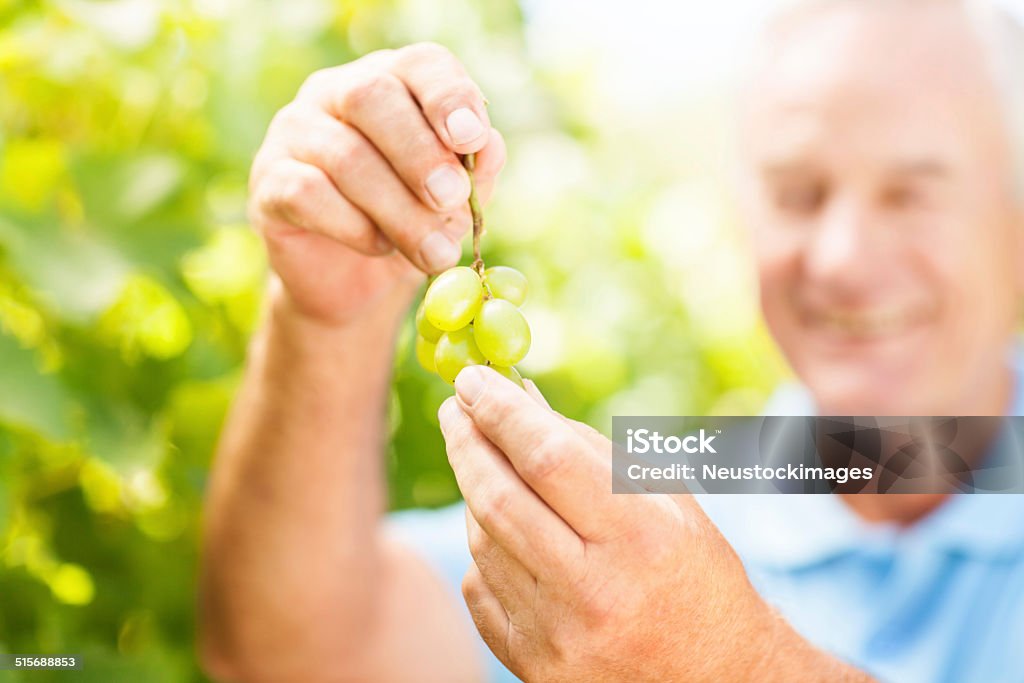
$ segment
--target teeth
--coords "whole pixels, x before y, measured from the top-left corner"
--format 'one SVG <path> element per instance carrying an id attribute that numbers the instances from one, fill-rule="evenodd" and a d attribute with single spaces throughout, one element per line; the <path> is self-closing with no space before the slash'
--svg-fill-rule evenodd
<path id="1" fill-rule="evenodd" d="M 880 337 L 901 332 L 922 320 L 924 316 L 920 310 L 892 309 L 882 309 L 877 311 L 847 312 L 830 312 L 822 314 L 819 318 L 819 322 L 829 329 L 848 335 L 862 337 Z"/>

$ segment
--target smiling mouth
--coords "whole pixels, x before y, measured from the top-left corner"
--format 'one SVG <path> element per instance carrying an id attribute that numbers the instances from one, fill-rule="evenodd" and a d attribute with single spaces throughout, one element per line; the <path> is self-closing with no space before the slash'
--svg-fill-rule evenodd
<path id="1" fill-rule="evenodd" d="M 861 341 L 876 340 L 899 336 L 916 329 L 935 317 L 934 309 L 922 307 L 908 308 L 902 306 L 852 311 L 834 310 L 809 312 L 805 320 L 812 326 L 826 332 L 851 341 Z"/>

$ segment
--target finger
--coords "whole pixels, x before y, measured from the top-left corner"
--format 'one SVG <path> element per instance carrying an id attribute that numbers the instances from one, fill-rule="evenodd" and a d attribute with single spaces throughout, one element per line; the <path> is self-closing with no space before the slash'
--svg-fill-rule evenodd
<path id="1" fill-rule="evenodd" d="M 474 172 L 474 181 L 479 200 L 482 204 L 486 204 L 492 196 L 497 181 L 497 177 L 505 165 L 507 157 L 507 148 L 503 137 L 498 130 L 491 128 L 490 137 L 485 147 L 477 153 Z"/>
<path id="2" fill-rule="evenodd" d="M 529 379 L 523 378 L 524 386 L 527 393 L 542 406 L 549 410 L 571 428 L 582 438 L 587 441 L 599 457 L 609 444 L 604 436 L 590 426 L 568 418 L 554 411 L 547 400 L 540 391 L 535 382 Z M 612 472 L 613 481 L 617 476 L 621 482 L 620 487 L 632 492 L 642 493 L 647 491 L 624 476 L 613 467 Z M 612 457 L 609 452 L 608 457 Z"/>
<path id="3" fill-rule="evenodd" d="M 598 452 L 606 445 L 604 436 L 586 424 L 568 418 L 553 410 L 546 398 L 541 392 L 535 382 L 527 378 L 523 378 L 525 392 L 542 406 L 550 411 L 595 448 Z"/>
<path id="4" fill-rule="evenodd" d="M 396 51 L 392 72 L 400 78 L 415 98 L 428 121 L 444 144 L 453 152 L 464 154 L 480 151 L 488 140 L 487 133 L 491 125 L 482 94 L 461 63 L 446 47 L 432 43 L 421 43 L 408 46 Z"/>
<path id="5" fill-rule="evenodd" d="M 473 562 L 462 581 L 462 591 L 464 599 L 473 621 L 483 640 L 499 660 L 508 665 L 510 652 L 508 652 L 509 634 L 511 623 L 508 615 L 501 603 L 487 584 L 478 567 Z"/>
<path id="6" fill-rule="evenodd" d="M 527 568 L 530 573 L 543 580 L 562 581 L 583 551 L 581 540 L 522 480 L 504 456 L 480 432 L 453 399 L 447 399 L 438 412 L 449 459 L 470 512 L 486 533 Z"/>
<path id="7" fill-rule="evenodd" d="M 429 124 L 404 83 L 396 76 L 387 71 L 365 75 L 362 82 L 348 87 L 341 118 L 361 132 L 380 151 L 404 182 L 424 204 L 439 211 L 453 210 L 468 201 L 470 190 L 469 178 L 456 155 L 441 142 Z"/>
<path id="8" fill-rule="evenodd" d="M 514 620 L 517 614 L 531 609 L 532 603 L 537 594 L 537 579 L 524 566 L 488 535 L 480 525 L 467 507 L 465 512 L 467 533 L 470 551 L 475 563 L 492 591 L 502 604 L 507 614 Z"/>
<path id="9" fill-rule="evenodd" d="M 482 434 L 502 452 L 525 483 L 584 539 L 599 540 L 614 536 L 624 524 L 632 523 L 633 515 L 621 497 L 610 495 L 612 481 L 611 459 L 600 453 L 562 417 L 542 406 L 512 383 L 500 381 L 500 376 L 486 366 L 473 366 L 462 370 L 456 379 L 456 394 L 459 404 Z M 595 495 L 610 494 L 600 498 L 602 505 L 595 505 Z"/>
<path id="10" fill-rule="evenodd" d="M 523 380 L 525 389 L 528 394 L 541 405 L 549 409 L 551 408 L 550 404 L 540 391 L 536 384 L 532 380 L 524 378 Z"/>
<path id="11" fill-rule="evenodd" d="M 281 224 L 318 233 L 339 241 L 366 255 L 382 255 L 392 251 L 393 245 L 366 215 L 343 196 L 320 168 L 288 158 L 284 158 L 271 163 L 263 173 L 253 197 L 266 229 Z"/>
<path id="12" fill-rule="evenodd" d="M 346 198 L 366 214 L 369 218 L 413 264 L 428 273 L 436 273 L 456 264 L 461 256 L 461 247 L 447 232 L 445 218 L 422 204 L 397 175 L 378 150 L 358 130 L 324 115 L 306 117 L 306 134 L 292 141 L 290 151 L 295 158 L 323 169 Z"/>
<path id="13" fill-rule="evenodd" d="M 588 425 L 566 417 L 554 411 L 544 395 L 540 391 L 536 383 L 529 379 L 523 377 L 524 387 L 527 393 L 536 400 L 539 404 L 552 411 L 553 414 L 559 418 L 592 446 L 599 456 L 607 445 L 607 439 L 599 432 Z"/>
<path id="14" fill-rule="evenodd" d="M 554 414 L 559 417 L 579 435 L 589 443 L 599 455 L 604 451 L 608 443 L 606 438 L 599 432 L 588 425 L 565 417 L 555 412 Z M 623 453 L 620 459 L 621 467 L 615 468 L 613 462 L 612 474 L 613 480 L 617 479 L 617 483 L 613 486 L 613 490 L 634 493 L 649 493 L 648 489 L 625 476 L 625 470 L 634 459 L 627 456 Z M 550 405 L 537 386 L 531 379 L 523 379 L 526 392 L 545 408 L 551 409 Z M 694 504 L 691 494 L 677 494 L 670 497 L 681 507 L 688 509 Z M 611 453 L 606 457 L 611 458 Z M 636 464 L 648 464 L 642 462 Z"/>
<path id="15" fill-rule="evenodd" d="M 492 140 L 484 149 L 477 153 L 477 158 L 473 175 L 473 181 L 478 199 L 481 204 L 486 204 L 493 195 L 498 175 L 505 164 L 507 152 L 504 140 L 500 133 L 495 129 L 491 129 L 491 136 Z M 459 239 L 473 227 L 470 212 L 467 203 L 460 206 L 457 210 L 447 214 L 446 221 L 454 221 L 456 229 L 448 232 Z"/>

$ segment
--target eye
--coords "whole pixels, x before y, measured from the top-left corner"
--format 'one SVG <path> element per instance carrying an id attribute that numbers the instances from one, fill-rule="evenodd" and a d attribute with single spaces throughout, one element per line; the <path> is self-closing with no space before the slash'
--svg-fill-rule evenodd
<path id="1" fill-rule="evenodd" d="M 828 189 L 824 182 L 812 181 L 803 181 L 799 182 L 789 182 L 778 186 L 774 192 L 774 200 L 777 207 L 784 212 L 796 216 L 809 216 L 818 213 L 827 201 Z"/>
<path id="2" fill-rule="evenodd" d="M 898 184 L 886 188 L 882 191 L 881 198 L 882 205 L 888 208 L 899 210 L 913 208 L 924 203 L 926 199 L 925 194 L 921 189 L 914 185 L 910 184 Z"/>

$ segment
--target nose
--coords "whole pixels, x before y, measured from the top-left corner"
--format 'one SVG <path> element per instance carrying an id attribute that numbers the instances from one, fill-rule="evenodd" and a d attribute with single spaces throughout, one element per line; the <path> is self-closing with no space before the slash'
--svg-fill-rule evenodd
<path id="1" fill-rule="evenodd" d="M 854 295 L 865 291 L 879 276 L 875 241 L 879 232 L 874 225 L 876 221 L 869 206 L 852 198 L 843 200 L 837 198 L 824 213 L 806 248 L 804 266 L 807 277 L 817 285 L 833 290 L 834 294 Z"/>

